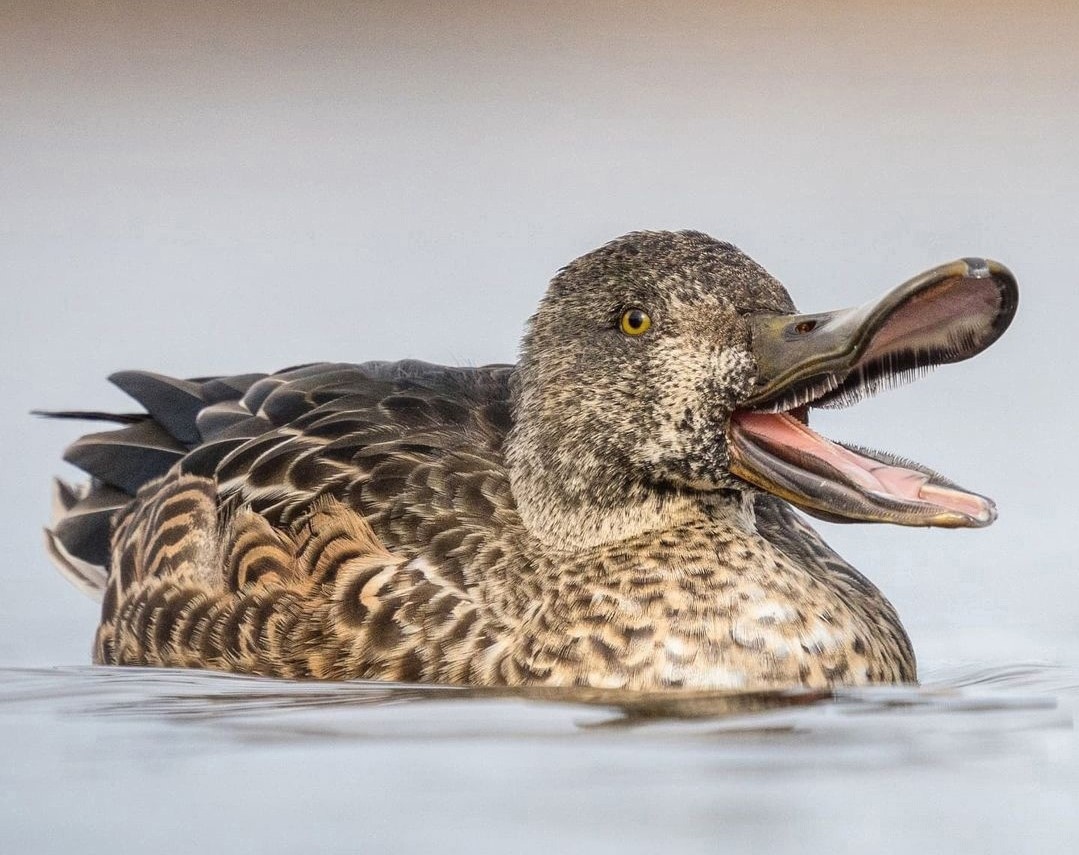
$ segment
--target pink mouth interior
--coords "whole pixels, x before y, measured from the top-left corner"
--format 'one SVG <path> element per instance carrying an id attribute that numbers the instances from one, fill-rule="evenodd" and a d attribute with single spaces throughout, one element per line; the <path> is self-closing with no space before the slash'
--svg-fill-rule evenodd
<path id="1" fill-rule="evenodd" d="M 950 278 L 906 300 L 903 305 L 891 314 L 884 325 L 875 335 L 870 346 L 860 359 L 864 362 L 900 347 L 909 350 L 932 347 L 947 342 L 965 341 L 978 342 L 991 332 L 993 326 L 985 320 L 992 319 L 1000 312 L 1001 296 L 996 284 L 990 279 Z"/>
<path id="2" fill-rule="evenodd" d="M 786 413 L 768 413 L 744 411 L 734 413 L 732 420 L 739 429 L 751 438 L 763 439 L 771 445 L 792 449 L 796 457 L 806 455 L 821 461 L 838 472 L 863 492 L 905 502 L 917 502 L 965 515 L 981 522 L 988 522 L 994 515 L 994 506 L 985 498 L 953 488 L 932 483 L 925 473 L 866 457 L 841 446 L 814 432 L 802 422 Z"/>

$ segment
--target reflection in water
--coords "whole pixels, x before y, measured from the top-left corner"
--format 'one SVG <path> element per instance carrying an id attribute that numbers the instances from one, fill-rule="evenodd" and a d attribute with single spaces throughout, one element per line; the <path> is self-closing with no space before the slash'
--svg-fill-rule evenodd
<path id="1" fill-rule="evenodd" d="M 765 840 L 769 852 L 837 851 L 925 851 L 957 827 L 976 828 L 971 851 L 1016 851 L 1015 842 L 1045 853 L 1076 829 L 1073 795 L 1077 788 L 1073 710 L 1079 689 L 1077 672 L 1034 665 L 931 673 L 928 685 L 819 692 L 632 695 L 614 692 L 532 690 L 516 692 L 373 683 L 291 682 L 196 671 L 104 668 L 0 669 L 0 724 L 5 741 L 0 781 L 0 851 L 114 852 L 126 848 L 166 852 L 408 852 L 446 850 L 450 834 L 473 852 L 667 852 L 761 851 Z M 1039 810 L 1020 841 L 1009 837 L 1009 815 Z"/>
<path id="2" fill-rule="evenodd" d="M 682 692 L 627 692 L 619 690 L 560 688 L 495 689 L 360 681 L 344 682 L 290 681 L 211 672 L 164 669 L 83 667 L 43 669 L 0 669 L 0 710 L 26 706 L 94 717 L 176 721 L 272 723 L 275 730 L 286 719 L 320 711 L 347 710 L 353 715 L 339 718 L 346 736 L 349 723 L 362 722 L 377 707 L 377 720 L 393 717 L 435 721 L 450 709 L 455 723 L 475 712 L 520 705 L 553 722 L 563 722 L 567 712 L 579 714 L 573 725 L 587 728 L 667 725 L 691 734 L 704 722 L 717 729 L 741 731 L 757 722 L 772 729 L 782 722 L 804 729 L 821 728 L 838 716 L 842 720 L 901 715 L 967 717 L 988 713 L 1009 713 L 1009 726 L 1060 724 L 1067 716 L 1043 716 L 1045 710 L 1059 710 L 1057 696 L 1079 693 L 1079 676 L 1070 670 L 1041 665 L 1016 665 L 996 668 L 939 670 L 926 685 L 838 689 L 834 691 Z M 513 738 L 512 723 L 486 734 Z"/>

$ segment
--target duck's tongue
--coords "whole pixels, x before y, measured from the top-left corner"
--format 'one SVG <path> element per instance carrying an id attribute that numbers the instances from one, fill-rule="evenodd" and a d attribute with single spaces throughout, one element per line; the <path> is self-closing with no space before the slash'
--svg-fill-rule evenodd
<path id="1" fill-rule="evenodd" d="M 982 527 L 996 519 L 996 505 L 987 498 L 963 490 L 930 471 L 897 462 L 875 452 L 855 450 L 828 440 L 788 413 L 737 412 L 732 418 L 730 440 L 732 473 L 811 512 L 834 520 L 886 522 L 909 525 L 957 527 Z"/>
<path id="2" fill-rule="evenodd" d="M 761 314 L 750 316 L 751 349 L 758 368 L 757 387 L 731 419 L 728 440 L 731 473 L 824 518 L 842 521 L 870 521 L 922 526 L 982 527 L 996 519 L 996 509 L 991 500 L 964 490 L 930 470 L 883 453 L 845 446 L 828 440 L 806 427 L 806 406 L 843 406 L 934 366 L 969 359 L 993 343 L 1009 325 L 1017 307 L 1017 285 L 1010 271 L 996 262 L 970 258 L 935 268 L 898 286 L 878 300 L 853 309 L 807 315 Z"/>

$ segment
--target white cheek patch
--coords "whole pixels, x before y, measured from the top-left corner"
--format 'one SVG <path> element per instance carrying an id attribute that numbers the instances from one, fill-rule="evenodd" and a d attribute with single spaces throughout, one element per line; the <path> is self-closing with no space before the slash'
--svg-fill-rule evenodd
<path id="1" fill-rule="evenodd" d="M 749 392 L 755 373 L 755 362 L 751 354 L 746 349 L 735 347 L 727 347 L 718 352 L 714 374 L 718 383 L 730 389 L 732 396 L 740 398 L 744 396 Z"/>
<path id="2" fill-rule="evenodd" d="M 740 397 L 746 393 L 754 380 L 755 363 L 750 353 L 741 347 L 728 347 L 706 353 L 689 350 L 682 346 L 660 346 L 655 349 L 655 361 L 669 367 L 669 373 L 657 394 L 665 402 L 670 401 L 672 408 L 679 404 L 685 406 L 697 403 L 706 387 L 728 389 L 730 397 Z"/>

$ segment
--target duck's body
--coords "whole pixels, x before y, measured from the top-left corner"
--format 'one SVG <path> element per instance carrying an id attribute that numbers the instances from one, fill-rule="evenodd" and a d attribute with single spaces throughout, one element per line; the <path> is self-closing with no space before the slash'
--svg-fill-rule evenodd
<path id="1" fill-rule="evenodd" d="M 93 659 L 104 664 L 200 667 L 296 678 L 414 680 L 481 685 L 575 685 L 623 689 L 808 687 L 916 680 L 915 657 L 896 613 L 876 588 L 833 553 L 785 502 L 727 474 L 705 484 L 702 473 L 727 463 L 728 453 L 710 439 L 686 449 L 706 421 L 731 419 L 732 402 L 746 397 L 747 364 L 726 345 L 698 366 L 659 337 L 678 377 L 667 399 L 638 413 L 630 403 L 638 386 L 625 389 L 628 361 L 610 384 L 574 382 L 604 356 L 550 355 L 542 310 L 533 323 L 522 365 L 457 370 L 415 362 L 309 366 L 280 373 L 184 382 L 132 371 L 113 378 L 149 411 L 118 431 L 90 435 L 72 446 L 67 458 L 95 476 L 86 489 L 61 488 L 61 516 L 50 536 L 52 552 L 69 574 L 105 594 Z M 756 309 L 790 313 L 783 291 L 759 267 L 742 265 L 735 271 L 755 287 Z M 660 249 L 732 264 L 734 249 L 691 233 Z M 618 359 L 638 359 L 617 337 L 604 345 Z M 580 409 L 561 422 L 547 414 L 560 403 Z M 708 303 L 708 327 L 722 326 L 726 315 Z M 705 414 L 689 399 L 694 393 L 707 399 Z M 555 283 L 547 299 L 566 301 Z M 676 387 L 700 373 L 690 392 Z M 663 420 L 676 409 L 678 430 Z"/>

